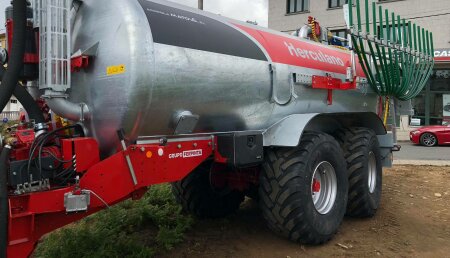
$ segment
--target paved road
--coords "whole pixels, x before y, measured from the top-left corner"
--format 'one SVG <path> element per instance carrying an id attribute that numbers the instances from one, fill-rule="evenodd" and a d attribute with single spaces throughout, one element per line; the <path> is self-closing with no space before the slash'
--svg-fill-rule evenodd
<path id="1" fill-rule="evenodd" d="M 394 152 L 394 159 L 399 160 L 433 160 L 446 161 L 450 161 L 450 145 L 446 146 L 428 147 L 424 147 L 419 145 L 415 145 L 410 142 L 398 142 L 402 147 L 400 152 Z"/>

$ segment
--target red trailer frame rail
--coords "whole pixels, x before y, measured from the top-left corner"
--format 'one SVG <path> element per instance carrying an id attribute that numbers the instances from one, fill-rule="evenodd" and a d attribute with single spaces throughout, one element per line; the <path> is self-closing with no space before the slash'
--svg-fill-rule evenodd
<path id="1" fill-rule="evenodd" d="M 128 146 L 126 150 L 118 152 L 106 159 L 94 164 L 86 170 L 84 174 L 80 172 L 80 178 L 78 184 L 67 187 L 40 192 L 36 192 L 20 195 L 10 195 L 9 200 L 10 209 L 9 216 L 9 236 L 7 253 L 8 257 L 28 257 L 33 251 L 40 238 L 45 234 L 129 198 L 137 199 L 141 198 L 149 186 L 157 184 L 177 181 L 183 178 L 213 154 L 215 148 L 213 134 L 207 137 L 203 136 L 183 139 L 182 138 L 162 144 L 157 143 L 151 144 L 137 144 Z M 86 211 L 69 210 L 76 202 L 81 210 L 84 198 L 88 198 Z M 90 142 L 96 147 L 95 139 L 90 138 L 81 138 L 86 142 Z M 73 148 L 77 154 L 82 156 L 83 148 Z M 136 178 L 136 185 L 133 180 L 132 173 Z M 70 200 L 73 201 L 68 208 Z M 92 147 L 87 144 L 87 148 Z"/>

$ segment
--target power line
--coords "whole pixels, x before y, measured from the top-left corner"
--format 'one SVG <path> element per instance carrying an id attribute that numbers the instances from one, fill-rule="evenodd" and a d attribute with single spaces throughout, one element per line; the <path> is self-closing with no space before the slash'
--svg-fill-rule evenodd
<path id="1" fill-rule="evenodd" d="M 419 16 L 407 18 L 405 18 L 406 21 L 411 20 L 427 18 L 442 16 L 449 15 L 450 13 L 450 12 L 446 12 L 448 13 L 435 14 L 433 15 Z M 337 25 L 329 26 L 326 28 L 340 28 L 346 26 L 346 24 L 341 24 Z M 281 32 L 292 32 L 297 30 L 298 29 L 293 29 L 291 30 L 285 30 Z M 369 24 L 372 24 L 372 22 L 369 22 Z M 365 25 L 365 23 L 362 23 L 362 25 Z"/>

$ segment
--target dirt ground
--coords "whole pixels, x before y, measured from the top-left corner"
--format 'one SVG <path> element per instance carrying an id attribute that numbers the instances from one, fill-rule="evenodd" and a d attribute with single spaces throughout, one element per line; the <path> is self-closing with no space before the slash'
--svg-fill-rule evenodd
<path id="1" fill-rule="evenodd" d="M 165 255 L 167 257 L 317 257 L 450 257 L 450 167 L 397 166 L 391 169 L 386 169 L 384 173 L 383 194 L 381 206 L 375 217 L 368 219 L 357 219 L 345 218 L 343 223 L 337 235 L 327 244 L 320 246 L 303 246 L 276 236 L 268 230 L 258 210 L 257 204 L 249 199 L 245 202 L 238 213 L 226 219 L 199 221 L 190 231 L 187 235 L 185 243 Z"/>

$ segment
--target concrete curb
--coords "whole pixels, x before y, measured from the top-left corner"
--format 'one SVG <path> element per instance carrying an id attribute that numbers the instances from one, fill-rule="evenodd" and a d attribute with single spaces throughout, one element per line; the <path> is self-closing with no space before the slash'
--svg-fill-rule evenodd
<path id="1" fill-rule="evenodd" d="M 395 165 L 411 165 L 430 166 L 450 166 L 450 161 L 444 160 L 394 160 L 393 163 Z"/>

